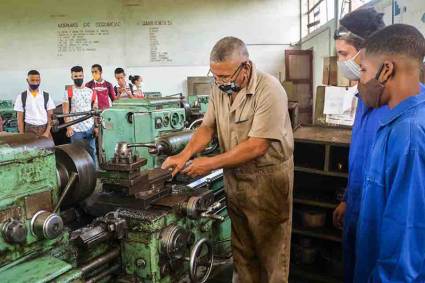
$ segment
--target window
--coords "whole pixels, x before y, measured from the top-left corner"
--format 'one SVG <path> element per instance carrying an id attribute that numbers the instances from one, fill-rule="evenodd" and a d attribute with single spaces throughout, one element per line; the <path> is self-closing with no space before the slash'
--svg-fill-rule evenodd
<path id="1" fill-rule="evenodd" d="M 319 28 L 335 17 L 335 0 L 301 0 L 302 28 L 302 35 L 303 37 L 318 29 Z"/>
<path id="2" fill-rule="evenodd" d="M 329 21 L 335 17 L 335 6 L 337 2 L 338 8 L 339 18 L 341 18 L 346 14 L 359 8 L 373 0 L 301 0 L 301 9 L 302 33 L 302 37 L 304 37 L 318 29 Z"/>

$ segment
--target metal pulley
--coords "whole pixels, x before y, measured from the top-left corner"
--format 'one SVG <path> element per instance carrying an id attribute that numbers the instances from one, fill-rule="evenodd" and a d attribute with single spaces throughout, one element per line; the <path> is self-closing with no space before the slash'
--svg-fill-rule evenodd
<path id="1" fill-rule="evenodd" d="M 55 213 L 52 213 L 47 211 L 41 210 L 36 213 L 33 217 L 31 221 L 31 231 L 37 238 L 42 239 L 53 239 L 57 237 L 62 234 L 63 230 L 63 222 L 61 217 Z"/>
<path id="2" fill-rule="evenodd" d="M 70 188 L 67 188 L 67 192 L 62 201 L 61 207 L 69 207 L 85 199 L 94 191 L 96 183 L 96 173 L 94 161 L 85 148 L 84 143 L 75 143 L 73 144 L 69 144 L 57 146 L 55 151 L 58 180 L 59 187 L 62 193 L 64 193 L 64 191 L 73 174 L 76 174 L 76 179 L 73 183 Z"/>
<path id="3" fill-rule="evenodd" d="M 183 258 L 185 253 L 188 248 L 193 242 L 193 238 L 194 238 L 192 233 L 177 225 L 171 225 L 163 229 L 160 234 L 161 244 L 161 252 L 167 256 L 167 257 L 172 258 L 178 259 Z"/>

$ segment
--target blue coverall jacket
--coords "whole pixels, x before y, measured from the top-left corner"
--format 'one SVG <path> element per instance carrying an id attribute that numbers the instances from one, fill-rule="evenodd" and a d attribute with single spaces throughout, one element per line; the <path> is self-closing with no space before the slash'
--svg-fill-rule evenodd
<path id="1" fill-rule="evenodd" d="M 421 85 L 421 93 L 403 101 L 393 109 L 385 114 L 380 124 L 367 161 L 357 229 L 356 246 L 356 258 L 354 279 L 355 283 L 376 282 L 425 282 L 425 86 Z"/>

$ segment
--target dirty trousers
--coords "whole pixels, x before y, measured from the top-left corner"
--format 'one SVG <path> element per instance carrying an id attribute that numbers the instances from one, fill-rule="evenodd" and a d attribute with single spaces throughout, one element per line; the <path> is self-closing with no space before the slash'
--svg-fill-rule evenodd
<path id="1" fill-rule="evenodd" d="M 227 197 L 228 211 L 232 225 L 232 247 L 234 266 L 239 283 L 279 283 L 288 282 L 290 255 L 290 248 L 292 217 L 293 180 L 293 157 L 280 164 L 263 167 L 257 167 L 251 163 L 238 168 L 225 170 L 225 189 Z"/>

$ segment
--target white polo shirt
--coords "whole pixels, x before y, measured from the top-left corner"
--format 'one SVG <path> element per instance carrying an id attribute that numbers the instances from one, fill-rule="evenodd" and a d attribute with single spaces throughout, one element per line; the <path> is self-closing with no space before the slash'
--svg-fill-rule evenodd
<path id="1" fill-rule="evenodd" d="M 47 118 L 47 114 L 46 110 L 44 106 L 44 99 L 43 92 L 41 89 L 34 98 L 29 90 L 27 90 L 26 108 L 25 115 L 25 123 L 33 125 L 39 126 L 47 124 L 48 119 Z M 21 94 L 19 94 L 16 99 L 14 107 L 14 110 L 20 112 L 24 112 L 22 103 Z M 56 107 L 50 95 L 49 94 L 49 99 L 47 105 L 47 110 L 52 110 L 56 108 Z"/>

